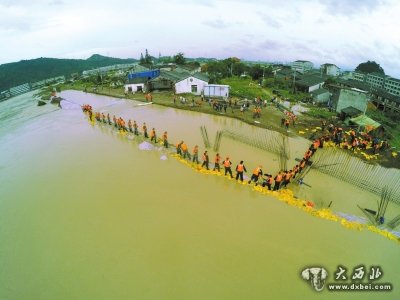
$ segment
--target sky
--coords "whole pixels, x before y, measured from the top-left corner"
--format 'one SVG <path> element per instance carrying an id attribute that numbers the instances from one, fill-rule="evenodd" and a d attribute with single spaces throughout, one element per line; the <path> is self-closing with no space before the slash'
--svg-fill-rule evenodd
<path id="1" fill-rule="evenodd" d="M 94 54 L 123 58 L 139 58 L 146 48 L 152 56 L 174 55 L 182 51 L 186 57 L 211 57 L 218 58 L 237 57 L 244 60 L 254 60 L 289 63 L 295 60 L 311 60 L 317 68 L 324 63 L 333 63 L 345 70 L 352 70 L 360 63 L 371 59 L 380 64 L 388 75 L 400 78 L 400 0 L 221 0 L 144 0 L 140 1 L 68 0 L 0 0 L 0 64 L 41 57 L 70 58 L 87 58 Z"/>

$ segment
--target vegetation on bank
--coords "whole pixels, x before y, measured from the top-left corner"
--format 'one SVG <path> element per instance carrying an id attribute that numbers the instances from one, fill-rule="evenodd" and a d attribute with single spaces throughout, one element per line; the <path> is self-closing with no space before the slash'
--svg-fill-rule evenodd
<path id="1" fill-rule="evenodd" d="M 35 82 L 54 77 L 63 75 L 69 77 L 72 73 L 77 73 L 81 74 L 83 70 L 88 70 L 111 65 L 133 63 L 138 60 L 132 59 L 122 59 L 107 57 L 96 54 L 85 60 L 81 59 L 66 59 L 44 58 L 40 58 L 28 60 L 24 60 L 17 62 L 0 65 L 0 91 L 2 91 L 21 84 Z"/>

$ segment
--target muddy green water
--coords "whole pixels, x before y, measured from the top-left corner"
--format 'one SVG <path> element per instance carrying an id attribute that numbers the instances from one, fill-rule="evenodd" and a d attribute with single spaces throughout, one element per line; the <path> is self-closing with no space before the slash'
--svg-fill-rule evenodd
<path id="1" fill-rule="evenodd" d="M 138 149 L 138 142 L 122 136 L 107 126 L 91 125 L 78 106 L 70 103 L 62 110 L 50 105 L 37 108 L 31 93 L 0 103 L 0 299 L 315 299 L 400 299 L 400 245 L 372 232 L 349 230 L 336 223 L 314 217 L 275 199 L 219 177 L 200 174 L 172 159 L 159 160 L 164 151 L 142 151 Z M 241 127 L 253 134 L 257 130 L 235 120 L 155 106 L 139 106 L 134 102 L 68 91 L 62 97 L 76 103 L 91 103 L 94 109 L 134 119 L 141 125 L 143 121 L 160 132 L 168 130 L 171 143 L 184 138 L 190 148 L 197 143 L 203 151 L 199 125 L 206 125 L 212 142 L 216 129 Z M 333 273 L 339 264 L 351 269 L 359 264 L 381 266 L 384 272 L 383 282 L 393 282 L 394 291 L 387 293 L 365 293 L 314 292 L 300 276 L 301 270 L 308 266 L 324 266 L 329 272 L 329 282 L 333 282 Z M 359 215 L 356 205 L 376 205 L 376 196 L 324 175 L 311 172 L 307 180 L 314 188 L 292 187 L 299 197 L 311 199 L 321 206 L 333 201 L 335 210 Z M 260 162 L 267 172 L 277 172 L 278 160 L 274 155 L 229 139 L 223 139 L 219 153 L 231 156 L 234 165 L 242 158 L 250 172 Z M 301 139 L 291 140 L 291 163 L 304 152 L 308 143 Z"/>

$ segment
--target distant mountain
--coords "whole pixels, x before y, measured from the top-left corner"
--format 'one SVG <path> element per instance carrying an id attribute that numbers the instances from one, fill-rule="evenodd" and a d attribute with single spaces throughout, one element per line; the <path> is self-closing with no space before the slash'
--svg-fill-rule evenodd
<path id="1" fill-rule="evenodd" d="M 103 56 L 98 54 L 95 54 L 85 60 L 81 59 L 67 59 L 45 58 L 40 58 L 29 60 L 24 60 L 17 62 L 0 65 L 0 92 L 14 86 L 29 82 L 34 82 L 49 78 L 63 75 L 68 76 L 74 73 L 80 73 L 85 70 L 93 69 L 101 67 L 119 64 L 133 63 L 138 61 L 135 59 L 121 59 Z"/>

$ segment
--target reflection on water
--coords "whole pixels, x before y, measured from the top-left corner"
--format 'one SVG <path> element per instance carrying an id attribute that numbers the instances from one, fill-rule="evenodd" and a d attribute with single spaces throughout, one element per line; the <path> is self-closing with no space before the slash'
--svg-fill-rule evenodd
<path id="1" fill-rule="evenodd" d="M 323 292 L 324 296 L 315 294 L 299 275 L 304 266 L 323 265 L 331 274 L 340 263 L 351 268 L 359 264 L 383 266 L 384 280 L 398 286 L 399 250 L 397 244 L 372 233 L 347 230 L 337 224 L 313 217 L 275 200 L 220 177 L 200 175 L 173 159 L 159 160 L 165 151 L 139 151 L 137 142 L 119 134 L 109 126 L 91 125 L 79 109 L 60 110 L 45 106 L 51 112 L 28 120 L 21 117 L 16 121 L 5 116 L 1 120 L 0 154 L 0 299 L 257 299 L 268 298 L 307 299 L 311 298 L 338 299 L 338 293 Z M 154 106 L 139 106 L 134 102 L 75 92 L 64 92 L 63 97 L 78 104 L 91 103 L 94 109 L 136 120 L 140 126 L 144 121 L 159 132 L 168 131 L 171 143 L 184 139 L 190 148 L 197 143 L 203 149 L 199 127 L 206 124 L 211 142 L 217 130 L 242 126 L 252 134 L 257 130 L 235 120 Z M 311 199 L 322 205 L 333 200 L 333 209 L 359 215 L 355 204 L 370 205 L 376 201 L 375 196 L 318 173 L 310 172 L 308 181 L 313 188 L 293 187 L 299 197 Z M 219 153 L 223 156 L 229 155 L 235 164 L 242 159 L 250 170 L 261 162 L 267 172 L 275 173 L 280 165 L 274 155 L 229 139 L 223 139 Z M 18 111 L 18 100 L 22 111 L 34 111 L 36 103 L 30 101 L 30 94 L 0 103 L 0 113 L 12 106 Z M 304 152 L 307 142 L 300 139 L 291 142 L 291 163 Z M 363 299 L 377 298 L 373 293 L 340 294 L 340 298 Z M 396 290 L 387 296 L 398 296 Z"/>

